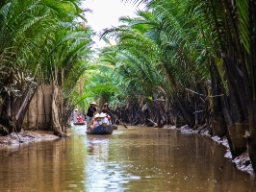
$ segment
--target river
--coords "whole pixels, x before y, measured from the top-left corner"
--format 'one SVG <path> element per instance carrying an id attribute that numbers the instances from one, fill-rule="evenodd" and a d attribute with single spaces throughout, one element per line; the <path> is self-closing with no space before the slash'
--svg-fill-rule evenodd
<path id="1" fill-rule="evenodd" d="M 256 191 L 256 181 L 254 177 L 241 171 L 234 169 L 231 160 L 224 157 L 226 148 L 203 136 L 190 133 L 182 133 L 176 130 L 139 127 L 129 127 L 128 130 L 122 127 L 114 131 L 112 135 L 86 135 L 84 132 L 84 126 L 77 126 L 68 130 L 71 138 L 44 142 L 38 142 L 13 146 L 6 148 L 0 150 L 0 191 L 37 192 L 67 192 L 69 191 L 94 192 L 164 192 L 251 192 Z"/>

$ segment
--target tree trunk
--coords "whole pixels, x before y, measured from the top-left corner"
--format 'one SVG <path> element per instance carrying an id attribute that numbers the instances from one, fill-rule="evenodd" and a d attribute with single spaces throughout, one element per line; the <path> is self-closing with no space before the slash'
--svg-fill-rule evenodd
<path id="1" fill-rule="evenodd" d="M 220 137 L 224 137 L 226 135 L 227 131 L 227 127 L 224 116 L 222 110 L 222 100 L 224 96 L 225 92 L 222 80 L 214 59 L 213 59 L 210 61 L 214 64 L 213 65 L 211 68 L 211 85 L 212 95 L 215 96 L 216 94 L 216 97 L 212 97 L 211 100 L 212 106 L 211 104 L 212 112 L 212 127 L 214 134 L 215 134 Z M 219 96 L 217 95 L 222 95 L 223 93 L 223 96 Z"/>
<path id="2" fill-rule="evenodd" d="M 233 158 L 239 155 L 246 150 L 246 141 L 244 136 L 245 134 L 245 127 L 242 123 L 246 120 L 246 108 L 247 102 L 244 101 L 245 95 L 245 87 L 240 84 L 244 81 L 243 77 L 242 72 L 234 63 L 230 56 L 224 56 L 225 75 L 228 85 L 229 90 L 230 110 L 226 110 L 225 113 L 226 117 L 230 116 L 230 120 L 226 121 L 229 134 L 232 143 L 230 147 L 231 149 L 233 146 L 233 155 L 232 153 Z M 226 114 L 229 113 L 229 115 Z"/>
<path id="3" fill-rule="evenodd" d="M 63 132 L 62 127 L 60 121 L 60 109 L 59 104 L 60 106 L 59 100 L 60 96 L 59 87 L 55 84 L 57 83 L 53 83 L 53 87 L 52 104 L 52 127 L 55 135 L 62 137 L 67 135 Z"/>

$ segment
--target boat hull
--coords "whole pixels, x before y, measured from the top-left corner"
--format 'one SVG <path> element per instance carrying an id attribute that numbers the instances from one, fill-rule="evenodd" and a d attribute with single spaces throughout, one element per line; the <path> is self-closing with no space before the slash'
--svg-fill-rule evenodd
<path id="1" fill-rule="evenodd" d="M 91 130 L 89 130 L 85 133 L 90 134 L 111 134 L 113 133 L 113 129 L 112 126 L 109 125 L 105 127 L 101 125 Z"/>
<path id="2" fill-rule="evenodd" d="M 83 122 L 75 122 L 72 124 L 77 125 L 85 125 L 85 121 Z"/>

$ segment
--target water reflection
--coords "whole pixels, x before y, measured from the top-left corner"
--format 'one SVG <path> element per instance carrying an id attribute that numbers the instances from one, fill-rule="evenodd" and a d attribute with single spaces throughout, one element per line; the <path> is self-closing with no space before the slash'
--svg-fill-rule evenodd
<path id="1" fill-rule="evenodd" d="M 87 155 L 88 162 L 86 166 L 86 172 L 90 173 L 91 174 L 87 176 L 86 182 L 86 186 L 87 190 L 92 191 L 97 191 L 97 192 L 113 190 L 114 189 L 121 189 L 121 186 L 120 179 L 122 179 L 122 175 L 118 172 L 119 167 L 118 163 L 113 163 L 109 162 L 109 147 L 110 141 L 109 137 L 111 137 L 111 135 L 89 135 L 87 136 L 88 150 L 88 157 Z"/>
<path id="2" fill-rule="evenodd" d="M 144 191 L 173 191 L 210 192 L 229 191 L 234 192 L 249 191 L 255 191 L 255 179 L 247 174 L 234 169 L 230 160 L 223 158 L 225 152 L 225 148 L 209 140 L 208 138 L 188 133 L 182 134 L 178 131 L 163 129 L 141 128 L 131 127 L 127 130 L 121 127 L 114 131 L 113 135 L 85 135 L 83 125 L 70 129 L 72 137 L 69 139 L 62 139 L 58 141 L 29 144 L 0 150 L 0 191 L 87 191 L 91 192 L 112 191 L 120 192 L 125 191 L 139 192 Z"/>

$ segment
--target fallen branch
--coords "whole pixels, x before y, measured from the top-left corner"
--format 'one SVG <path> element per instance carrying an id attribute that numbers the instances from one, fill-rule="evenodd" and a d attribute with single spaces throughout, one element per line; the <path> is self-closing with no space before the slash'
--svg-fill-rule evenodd
<path id="1" fill-rule="evenodd" d="M 136 120 L 131 123 L 133 125 L 134 125 L 139 121 L 137 120 Z"/>
<path id="2" fill-rule="evenodd" d="M 203 126 L 202 127 L 198 132 L 200 135 L 200 133 L 203 129 L 207 128 L 207 124 L 206 124 Z"/>
<path id="3" fill-rule="evenodd" d="M 155 125 L 153 126 L 157 126 L 159 125 L 150 119 L 147 119 Z"/>
<path id="4" fill-rule="evenodd" d="M 199 93 L 187 88 L 185 88 L 186 91 L 196 94 L 200 96 L 208 97 L 206 95 L 202 94 Z"/>
<path id="5" fill-rule="evenodd" d="M 24 134 L 22 134 L 23 137 L 27 137 L 34 138 L 36 137 L 30 135 Z"/>
<path id="6" fill-rule="evenodd" d="M 200 113 L 204 112 L 204 110 L 201 110 L 193 112 L 193 114 Z"/>
<path id="7" fill-rule="evenodd" d="M 209 97 L 209 98 L 218 97 L 224 96 L 224 94 L 219 95 L 209 96 L 202 94 L 199 93 L 187 88 L 185 88 L 186 91 L 196 94 L 200 96 Z"/>

